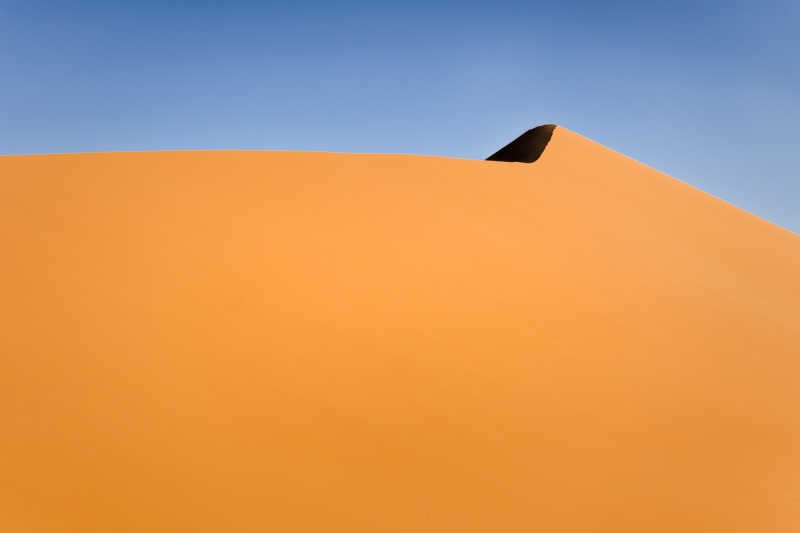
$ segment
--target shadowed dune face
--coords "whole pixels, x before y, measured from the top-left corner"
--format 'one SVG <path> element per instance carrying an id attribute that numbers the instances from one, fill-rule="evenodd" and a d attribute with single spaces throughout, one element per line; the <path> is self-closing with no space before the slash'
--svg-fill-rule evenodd
<path id="1" fill-rule="evenodd" d="M 521 165 L 415 156 L 226 152 L 63 155 L 0 158 L 0 530 L 25 532 L 190 531 L 425 531 L 794 532 L 800 530 L 800 238 L 560 127 L 538 163 Z"/>
<path id="2" fill-rule="evenodd" d="M 488 158 L 487 161 L 515 162 L 528 163 L 536 162 L 541 156 L 549 143 L 556 128 L 556 125 L 548 124 L 536 127 L 527 131 L 510 143 L 499 150 Z"/>

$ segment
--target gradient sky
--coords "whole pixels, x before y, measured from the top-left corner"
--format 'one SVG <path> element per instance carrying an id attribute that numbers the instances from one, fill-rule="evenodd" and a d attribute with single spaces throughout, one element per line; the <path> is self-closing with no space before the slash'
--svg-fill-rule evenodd
<path id="1" fill-rule="evenodd" d="M 632 2 L 622 1 L 517 2 L 513 1 L 291 2 L 131 1 L 59 2 L 0 0 L 0 154 L 187 149 L 249 149 L 411 153 L 482 159 L 529 128 L 546 122 L 560 124 L 800 234 L 800 4 L 797 0 Z"/>

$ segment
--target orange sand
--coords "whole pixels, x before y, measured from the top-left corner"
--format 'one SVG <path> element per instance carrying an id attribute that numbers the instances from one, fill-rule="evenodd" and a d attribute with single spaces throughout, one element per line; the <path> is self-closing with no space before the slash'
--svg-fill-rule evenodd
<path id="1" fill-rule="evenodd" d="M 540 162 L 530 165 L 411 156 L 256 152 L 198 152 L 0 157 L 0 530 L 4 532 L 679 532 L 800 532 L 800 237 L 559 127 Z"/>

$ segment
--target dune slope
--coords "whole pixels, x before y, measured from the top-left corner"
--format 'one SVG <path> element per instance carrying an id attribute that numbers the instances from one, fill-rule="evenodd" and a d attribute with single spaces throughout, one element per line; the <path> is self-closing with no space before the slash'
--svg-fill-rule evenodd
<path id="1" fill-rule="evenodd" d="M 537 161 L 542 155 L 551 139 L 554 132 L 557 126 L 552 124 L 547 124 L 530 129 L 490 156 L 485 160 L 493 161 L 532 163 Z"/>
<path id="2" fill-rule="evenodd" d="M 0 530 L 28 532 L 306 531 L 459 532 L 603 531 L 794 532 L 800 530 L 800 237 L 559 127 L 540 160 L 532 165 L 411 156 L 260 152 L 135 153 L 0 157 Z"/>

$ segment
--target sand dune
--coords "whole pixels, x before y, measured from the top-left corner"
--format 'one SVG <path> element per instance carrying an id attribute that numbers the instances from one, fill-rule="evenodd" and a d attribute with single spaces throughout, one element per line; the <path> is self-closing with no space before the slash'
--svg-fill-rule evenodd
<path id="1" fill-rule="evenodd" d="M 800 237 L 560 127 L 534 165 L 412 156 L 261 152 L 167 152 L 0 157 L 0 530 L 19 532 L 175 532 L 180 531 L 435 532 L 795 532 L 800 530 Z"/>

